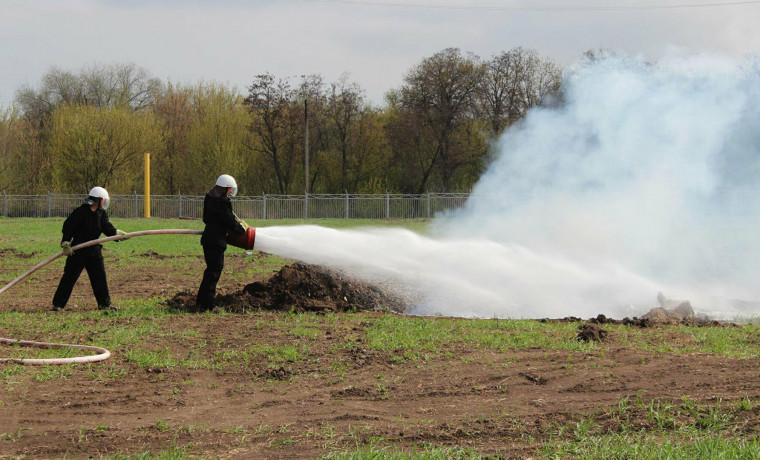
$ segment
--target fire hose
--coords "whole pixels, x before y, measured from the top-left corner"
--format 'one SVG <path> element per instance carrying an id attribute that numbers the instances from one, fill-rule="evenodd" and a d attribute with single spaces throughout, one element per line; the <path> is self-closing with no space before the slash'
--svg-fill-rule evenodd
<path id="1" fill-rule="evenodd" d="M 20 364 L 30 364 L 34 365 L 49 364 L 91 363 L 104 360 L 110 357 L 110 353 L 107 349 L 93 346 L 77 345 L 28 341 L 21 341 L 13 339 L 0 338 L 0 343 L 12 345 L 43 348 L 47 349 L 54 348 L 71 348 L 98 352 L 94 355 L 66 358 L 37 359 L 17 358 L 0 358 L 0 362 L 8 362 Z"/>
<path id="2" fill-rule="evenodd" d="M 36 359 L 4 358 L 0 358 L 0 362 L 10 362 L 20 364 L 30 364 L 34 365 L 49 364 L 60 364 L 87 363 L 101 361 L 110 357 L 110 353 L 107 349 L 93 346 L 75 345 L 28 341 L 22 341 L 0 337 L 0 343 L 11 345 L 45 348 L 70 348 L 93 351 L 98 354 L 68 358 Z M 132 237 L 162 234 L 202 234 L 201 230 L 177 229 L 164 229 L 160 230 L 145 230 L 93 240 L 74 246 L 70 249 L 75 250 L 105 242 L 126 239 Z M 1 294 L 36 271 L 44 267 L 63 255 L 63 251 L 39 263 L 0 289 Z M 252 237 L 250 243 L 251 248 L 253 244 Z"/>

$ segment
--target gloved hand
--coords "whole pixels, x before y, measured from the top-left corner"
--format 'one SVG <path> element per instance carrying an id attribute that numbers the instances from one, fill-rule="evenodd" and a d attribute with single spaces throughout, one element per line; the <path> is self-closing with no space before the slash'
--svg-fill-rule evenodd
<path id="1" fill-rule="evenodd" d="M 71 242 L 67 241 L 63 241 L 61 244 L 62 251 L 65 256 L 71 256 L 75 253 L 74 252 L 71 247 Z"/>
<path id="2" fill-rule="evenodd" d="M 127 235 L 127 232 L 123 231 L 124 230 L 117 229 L 116 231 L 116 235 L 119 236 L 123 235 Z M 130 238 L 128 237 L 124 237 L 126 238 L 122 238 L 121 240 L 126 240 Z"/>
<path id="3" fill-rule="evenodd" d="M 233 212 L 233 214 L 237 222 L 243 227 L 244 231 L 248 229 L 249 227 L 247 223 L 241 219 Z"/>

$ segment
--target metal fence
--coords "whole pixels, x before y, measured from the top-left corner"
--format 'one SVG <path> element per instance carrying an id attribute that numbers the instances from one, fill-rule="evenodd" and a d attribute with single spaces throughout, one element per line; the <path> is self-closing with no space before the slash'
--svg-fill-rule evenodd
<path id="1" fill-rule="evenodd" d="M 430 193 L 419 195 L 395 194 L 362 195 L 358 194 L 325 195 L 327 194 L 240 196 L 231 198 L 237 215 L 244 219 L 287 219 L 338 218 L 353 219 L 430 218 L 441 212 L 462 207 L 469 195 L 464 193 Z M 76 207 L 82 204 L 83 196 L 58 194 L 38 195 L 13 195 L 2 193 L 2 217 L 66 217 Z M 150 200 L 151 218 L 201 218 L 204 197 L 196 195 L 151 195 Z M 136 194 L 128 195 L 112 195 L 108 212 L 111 217 L 130 218 L 144 217 L 144 196 Z"/>

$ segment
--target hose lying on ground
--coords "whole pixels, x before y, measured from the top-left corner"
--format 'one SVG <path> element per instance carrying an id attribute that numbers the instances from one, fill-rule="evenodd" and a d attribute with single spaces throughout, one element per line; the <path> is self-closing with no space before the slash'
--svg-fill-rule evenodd
<path id="1" fill-rule="evenodd" d="M 110 352 L 103 348 L 93 346 L 73 345 L 27 341 L 22 341 L 0 337 L 0 343 L 12 345 L 27 346 L 43 348 L 72 348 L 95 351 L 99 354 L 80 357 L 67 358 L 37 359 L 0 358 L 0 362 L 11 362 L 21 364 L 60 364 L 85 363 L 101 361 L 110 357 Z M 132 237 L 162 234 L 202 234 L 201 230 L 177 229 L 162 229 L 158 230 L 149 230 L 133 232 L 89 241 L 72 247 L 73 251 L 104 242 L 115 241 Z M 39 263 L 0 289 L 0 294 L 58 258 L 64 254 L 61 252 Z"/>
<path id="2" fill-rule="evenodd" d="M 35 365 L 48 364 L 90 363 L 104 360 L 110 357 L 110 352 L 104 348 L 92 346 L 51 343 L 28 341 L 21 341 L 13 339 L 0 338 L 0 343 L 11 345 L 44 348 L 48 349 L 53 348 L 71 348 L 94 351 L 98 354 L 85 356 L 66 358 L 35 359 L 7 358 L 0 358 L 0 362 L 8 362 L 20 364 L 31 364 Z"/>

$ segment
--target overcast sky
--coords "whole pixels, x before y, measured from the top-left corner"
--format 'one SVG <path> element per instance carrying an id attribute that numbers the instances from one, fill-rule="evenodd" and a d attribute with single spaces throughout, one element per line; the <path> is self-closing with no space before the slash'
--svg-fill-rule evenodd
<path id="1" fill-rule="evenodd" d="M 587 48 L 611 48 L 655 60 L 667 53 L 719 53 L 741 56 L 760 53 L 760 1 L 720 0 L 293 0 L 268 1 L 244 0 L 0 0 L 0 104 L 8 105 L 21 85 L 38 86 L 42 75 L 53 66 L 76 72 L 86 65 L 133 62 L 160 79 L 185 83 L 212 80 L 233 85 L 243 93 L 255 74 L 269 72 L 279 77 L 318 73 L 329 83 L 345 72 L 365 89 L 370 101 L 381 104 L 385 92 L 400 85 L 405 73 L 422 59 L 450 46 L 486 57 L 517 46 L 531 48 L 565 66 L 572 65 Z"/>

